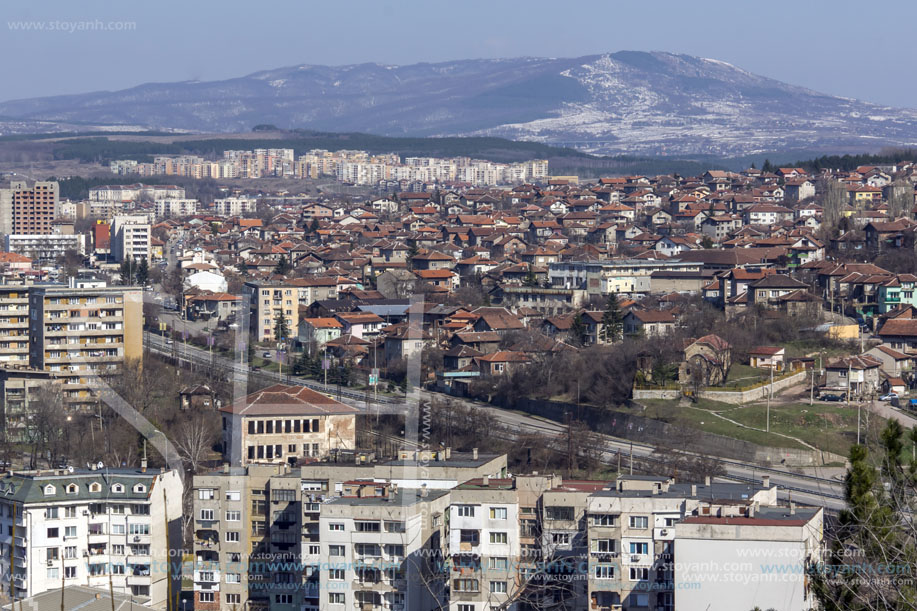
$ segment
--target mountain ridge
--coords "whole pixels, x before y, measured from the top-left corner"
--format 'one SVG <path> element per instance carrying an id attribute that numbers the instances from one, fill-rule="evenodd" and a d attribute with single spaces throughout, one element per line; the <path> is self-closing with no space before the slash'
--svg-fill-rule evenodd
<path id="1" fill-rule="evenodd" d="M 570 147 L 596 154 L 686 155 L 740 155 L 792 149 L 832 152 L 857 152 L 917 144 L 917 112 L 829 95 L 755 74 L 721 60 L 661 52 L 621 51 L 573 58 L 499 58 L 396 65 L 369 62 L 339 66 L 303 64 L 264 70 L 225 80 L 148 83 L 115 92 L 95 92 L 0 102 L 0 114 L 10 121 L 105 125 L 196 131 L 239 132 L 264 123 L 290 128 L 369 133 L 388 136 L 496 136 Z"/>

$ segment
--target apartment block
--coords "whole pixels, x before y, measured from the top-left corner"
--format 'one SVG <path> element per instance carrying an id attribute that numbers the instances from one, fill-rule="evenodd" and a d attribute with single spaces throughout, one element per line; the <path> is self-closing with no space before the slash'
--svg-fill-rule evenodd
<path id="1" fill-rule="evenodd" d="M 715 483 L 695 484 L 676 484 L 672 478 L 648 476 L 619 476 L 614 484 L 589 496 L 586 509 L 586 523 L 589 554 L 588 594 L 590 607 L 604 611 L 627 611 L 650 608 L 660 611 L 672 611 L 675 607 L 677 594 L 674 587 L 674 565 L 681 560 L 674 555 L 676 524 L 690 516 L 744 516 L 758 506 L 774 507 L 777 503 L 777 488 L 765 481 L 763 485 Z"/>
<path id="2" fill-rule="evenodd" d="M 213 610 L 236 607 L 240 609 L 283 609 L 316 611 L 320 608 L 336 609 L 326 590 L 320 588 L 321 564 L 329 562 L 321 547 L 326 538 L 320 522 L 328 500 L 338 497 L 387 496 L 388 500 L 364 501 L 364 505 L 375 504 L 379 516 L 388 516 L 400 489 L 429 490 L 428 497 L 410 503 L 430 509 L 425 499 L 436 502 L 459 482 L 487 475 L 506 475 L 506 455 L 477 453 L 453 453 L 448 449 L 437 451 L 406 451 L 395 460 L 377 461 L 371 453 L 347 451 L 335 452 L 324 459 L 294 469 L 288 464 L 252 464 L 242 467 L 229 467 L 194 478 L 194 609 Z M 379 590 L 390 605 L 397 605 L 399 590 Z M 405 533 L 389 533 L 404 540 L 417 534 L 413 526 L 405 527 Z M 416 540 L 391 542 L 413 552 Z M 355 597 L 344 595 L 352 606 Z M 336 515 L 355 510 L 342 508 Z M 425 608 L 407 605 L 404 609 Z"/>
<path id="3" fill-rule="evenodd" d="M 66 255 L 69 250 L 81 254 L 86 254 L 86 235 L 80 234 L 49 233 L 40 234 L 12 234 L 6 235 L 6 251 L 26 256 L 34 260 L 51 263 L 56 262 L 58 258 Z"/>
<path id="4" fill-rule="evenodd" d="M 359 410 L 306 387 L 274 384 L 220 409 L 222 416 L 224 459 L 234 465 L 246 465 L 252 463 L 283 463 L 294 464 L 304 458 L 318 458 L 327 456 L 334 450 L 354 450 L 356 438 L 356 416 Z"/>
<path id="5" fill-rule="evenodd" d="M 0 284 L 0 365 L 27 367 L 29 360 L 29 302 L 28 295 L 29 285 L 21 284 Z"/>
<path id="6" fill-rule="evenodd" d="M 91 402 L 90 386 L 93 378 L 112 373 L 127 360 L 142 360 L 142 292 L 139 288 L 121 287 L 79 288 L 38 285 L 29 290 L 29 363 L 32 368 L 57 373 L 62 381 L 65 396 L 73 405 Z"/>
<path id="7" fill-rule="evenodd" d="M 31 186 L 25 181 L 11 181 L 9 189 L 0 189 L 0 232 L 7 234 L 51 234 L 51 223 L 55 220 L 59 195 L 59 186 L 57 182 L 47 181 L 36 181 Z"/>
<path id="8" fill-rule="evenodd" d="M 441 557 L 450 492 L 443 490 L 405 489 L 389 484 L 369 482 L 351 487 L 347 495 L 333 498 L 321 504 L 319 525 L 322 565 L 316 565 L 319 575 L 319 609 L 331 611 L 347 608 L 366 610 L 400 611 L 440 608 L 445 592 Z"/>
<path id="9" fill-rule="evenodd" d="M 0 440 L 16 443 L 25 443 L 31 438 L 30 431 L 31 421 L 30 414 L 30 405 L 35 399 L 41 388 L 49 384 L 60 384 L 57 375 L 50 372 L 19 367 L 0 367 Z"/>
<path id="10" fill-rule="evenodd" d="M 21 598 L 70 585 L 86 585 L 130 595 L 142 603 L 161 609 L 167 606 L 169 565 L 181 548 L 181 508 L 182 484 L 178 471 L 152 471 L 142 467 L 138 469 L 59 470 L 7 473 L 0 480 L 0 579 L 4 590 Z M 179 574 L 172 574 L 172 593 L 179 591 Z"/>
<path id="11" fill-rule="evenodd" d="M 158 219 L 171 218 L 181 218 L 193 215 L 198 213 L 200 209 L 200 202 L 196 199 L 184 199 L 160 199 L 155 202 L 155 214 Z"/>
<path id="12" fill-rule="evenodd" d="M 243 468 L 226 466 L 222 470 L 194 477 L 192 495 L 193 500 L 194 608 L 198 610 L 216 610 L 235 607 L 241 609 L 268 609 L 268 587 L 271 582 L 269 563 L 270 478 L 283 474 L 288 467 L 281 465 L 252 465 Z"/>
<path id="13" fill-rule="evenodd" d="M 249 298 L 250 318 L 250 332 L 254 340 L 258 342 L 270 342 L 275 341 L 275 327 L 278 317 L 282 316 L 286 321 L 289 337 L 281 338 L 288 343 L 297 334 L 299 319 L 299 308 L 298 299 L 299 287 L 286 284 L 274 284 L 254 282 L 246 282 L 243 288 L 243 297 Z"/>
<path id="14" fill-rule="evenodd" d="M 114 259 L 118 262 L 133 260 L 145 259 L 149 262 L 151 251 L 151 226 L 147 215 L 117 215 L 112 219 L 110 238 L 111 252 Z"/>

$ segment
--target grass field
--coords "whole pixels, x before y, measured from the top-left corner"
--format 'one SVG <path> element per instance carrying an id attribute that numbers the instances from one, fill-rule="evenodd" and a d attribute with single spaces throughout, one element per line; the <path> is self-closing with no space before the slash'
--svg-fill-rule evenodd
<path id="1" fill-rule="evenodd" d="M 766 432 L 767 406 L 763 404 L 739 406 L 702 399 L 690 407 L 679 406 L 677 401 L 653 400 L 641 401 L 647 406 L 646 417 L 682 424 L 707 432 L 747 441 L 764 446 L 795 448 L 803 449 L 807 446 L 781 435 L 786 435 L 801 440 L 818 449 L 846 456 L 851 445 L 856 442 L 857 407 L 840 404 L 815 403 L 811 406 L 804 404 L 772 405 L 770 411 L 770 433 Z M 885 425 L 885 420 L 873 415 L 868 423 L 872 436 Z M 862 410 L 862 438 L 866 435 L 866 410 Z M 724 417 L 750 428 L 746 428 L 720 418 L 716 414 Z"/>

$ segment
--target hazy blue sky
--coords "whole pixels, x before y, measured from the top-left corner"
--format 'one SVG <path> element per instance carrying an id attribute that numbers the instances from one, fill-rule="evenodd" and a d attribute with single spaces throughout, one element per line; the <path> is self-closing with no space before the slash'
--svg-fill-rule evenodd
<path id="1" fill-rule="evenodd" d="M 258 70 L 296 64 L 399 63 L 485 57 L 537 56 L 566 57 L 622 50 L 663 50 L 725 60 L 753 72 L 828 93 L 899 106 L 917 107 L 917 83 L 912 75 L 917 43 L 912 31 L 917 19 L 917 1 L 889 0 L 875 5 L 844 1 L 809 0 L 754 2 L 746 0 L 459 0 L 327 0 L 269 1 L 159 0 L 151 2 L 84 0 L 4 0 L 0 5 L 0 99 L 124 88 L 147 82 L 196 79 L 211 80 L 244 75 Z M 62 31 L 60 22 L 98 22 L 107 26 L 110 21 L 133 22 L 135 29 L 128 31 Z M 44 26 L 24 26 L 20 21 L 44 22 Z M 45 31 L 15 29 L 24 27 L 45 27 Z"/>

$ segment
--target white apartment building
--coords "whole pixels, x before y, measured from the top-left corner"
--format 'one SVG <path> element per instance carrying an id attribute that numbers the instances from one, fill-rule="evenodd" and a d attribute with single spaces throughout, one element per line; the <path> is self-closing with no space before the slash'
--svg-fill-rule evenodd
<path id="1" fill-rule="evenodd" d="M 162 609 L 166 608 L 168 585 L 168 563 L 180 557 L 182 483 L 178 471 L 155 472 L 142 467 L 138 469 L 59 470 L 38 472 L 7 473 L 0 480 L 0 579 L 4 591 L 10 592 L 10 575 L 18 599 L 69 585 L 85 585 L 109 590 L 109 579 L 115 592 L 129 594 L 145 604 Z M 179 590 L 180 572 L 174 572 L 172 587 L 173 594 Z"/>
<path id="2" fill-rule="evenodd" d="M 674 552 L 677 563 L 674 575 L 676 611 L 702 609 L 713 611 L 731 611 L 735 609 L 779 609 L 783 611 L 807 611 L 821 607 L 811 590 L 806 587 L 806 570 L 811 562 L 821 562 L 823 527 L 823 510 L 819 508 L 796 508 L 792 503 L 790 507 L 754 507 L 745 516 L 699 515 L 687 517 L 675 526 Z M 722 579 L 722 574 L 728 574 L 728 579 Z"/>
<path id="3" fill-rule="evenodd" d="M 55 261 L 69 251 L 73 251 L 82 254 L 86 254 L 87 250 L 86 246 L 87 236 L 83 234 L 8 234 L 6 238 L 6 251 L 26 256 L 34 260 L 45 261 Z"/>
<path id="4" fill-rule="evenodd" d="M 150 259 L 151 251 L 151 229 L 149 218 L 144 215 L 118 215 L 113 218 L 111 228 L 111 250 L 113 258 L 119 262 L 129 260 Z"/>
<path id="5" fill-rule="evenodd" d="M 363 610 L 403 611 L 438 608 L 444 596 L 444 585 L 440 555 L 450 492 L 441 490 L 407 489 L 368 481 L 364 487 L 354 482 L 353 496 L 340 496 L 322 503 L 319 521 L 320 545 L 319 609 L 323 611 L 342 611 L 355 608 Z"/>
<path id="6" fill-rule="evenodd" d="M 449 509 L 449 531 L 448 550 L 451 561 L 449 611 L 466 611 L 470 608 L 476 610 L 503 609 L 511 611 L 519 607 L 509 602 L 514 596 L 521 580 L 518 572 L 521 553 L 519 503 L 513 479 L 492 479 L 487 477 L 458 485 L 451 493 L 451 505 Z"/>
<path id="7" fill-rule="evenodd" d="M 243 216 L 255 212 L 258 202 L 257 198 L 245 197 L 232 197 L 228 198 L 214 199 L 213 204 L 214 213 L 221 216 Z"/>
<path id="8" fill-rule="evenodd" d="M 200 202 L 195 199 L 186 199 L 164 199 L 156 200 L 155 205 L 155 210 L 156 218 L 160 219 L 169 218 L 181 218 L 198 214 L 200 210 Z"/>
<path id="9" fill-rule="evenodd" d="M 589 556 L 588 592 L 590 608 L 606 611 L 632 611 L 649 608 L 659 611 L 674 611 L 677 597 L 682 593 L 674 588 L 674 566 L 682 561 L 675 553 L 676 524 L 690 516 L 743 516 L 761 506 L 774 507 L 777 502 L 777 488 L 765 480 L 764 485 L 707 483 L 703 485 L 675 484 L 672 478 L 649 476 L 619 476 L 614 486 L 597 492 L 589 497 L 586 512 L 586 522 Z"/>

